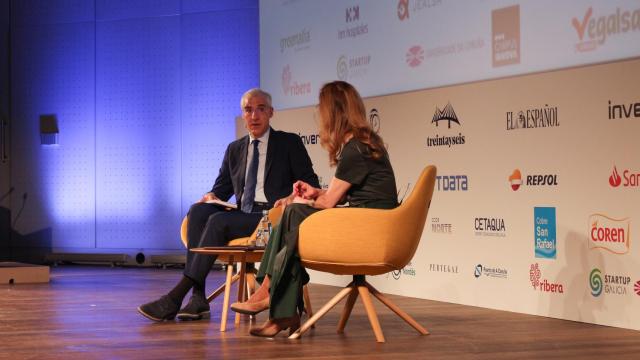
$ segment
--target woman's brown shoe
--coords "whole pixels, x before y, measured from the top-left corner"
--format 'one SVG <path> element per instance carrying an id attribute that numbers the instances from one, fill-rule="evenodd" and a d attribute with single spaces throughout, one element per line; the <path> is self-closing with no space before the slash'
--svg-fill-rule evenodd
<path id="1" fill-rule="evenodd" d="M 264 298 L 266 299 L 260 301 L 254 302 L 236 302 L 231 305 L 231 309 L 236 312 L 249 315 L 254 315 L 259 313 L 269 308 L 269 298 Z"/>
<path id="2" fill-rule="evenodd" d="M 289 329 L 289 335 L 293 334 L 300 326 L 300 318 L 297 314 L 294 316 L 286 318 L 274 319 L 269 319 L 263 326 L 259 327 L 255 327 L 250 330 L 250 334 L 255 336 L 266 337 L 273 337 L 277 335 L 280 331 L 284 330 Z"/>

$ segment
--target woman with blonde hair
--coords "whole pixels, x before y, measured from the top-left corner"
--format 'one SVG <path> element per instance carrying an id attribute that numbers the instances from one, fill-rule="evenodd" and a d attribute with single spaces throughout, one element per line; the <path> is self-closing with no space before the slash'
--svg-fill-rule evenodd
<path id="1" fill-rule="evenodd" d="M 275 230 L 268 244 L 257 277 L 263 284 L 247 302 L 232 304 L 232 310 L 251 315 L 270 308 L 270 318 L 264 325 L 252 328 L 250 334 L 257 336 L 273 337 L 285 328 L 295 332 L 300 324 L 299 313 L 303 310 L 302 295 L 302 286 L 309 281 L 309 276 L 301 265 L 297 250 L 299 226 L 305 218 L 316 212 L 347 202 L 349 207 L 359 207 L 389 209 L 398 206 L 395 179 L 387 151 L 381 137 L 373 131 L 367 119 L 364 104 L 357 90 L 347 82 L 336 81 L 323 85 L 320 91 L 318 108 L 320 120 L 319 129 L 321 144 L 328 152 L 330 165 L 337 168 L 327 190 L 314 187 L 302 181 L 294 183 L 292 194 L 286 200 L 275 205 L 287 206 L 279 226 Z"/>

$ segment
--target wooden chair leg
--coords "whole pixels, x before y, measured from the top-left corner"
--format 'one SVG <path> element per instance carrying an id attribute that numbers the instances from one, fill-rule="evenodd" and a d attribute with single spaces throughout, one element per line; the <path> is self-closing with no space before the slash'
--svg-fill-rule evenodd
<path id="1" fill-rule="evenodd" d="M 385 342 L 384 336 L 382 330 L 380 326 L 376 312 L 371 299 L 368 287 L 365 285 L 358 285 L 357 288 L 368 316 L 371 326 L 373 329 L 377 342 L 381 343 Z"/>
<path id="2" fill-rule="evenodd" d="M 241 302 L 245 300 L 245 290 L 247 285 L 246 282 L 246 263 L 242 257 L 239 269 L 239 274 L 240 276 L 238 284 L 238 294 L 237 301 Z M 234 322 L 237 326 L 240 322 L 240 315 L 242 314 L 235 312 L 235 320 Z"/>
<path id="3" fill-rule="evenodd" d="M 339 302 L 345 297 L 356 289 L 351 284 L 343 289 L 335 296 L 328 302 L 316 313 L 307 321 L 293 334 L 288 339 L 296 339 L 300 338 L 302 334 L 309 330 L 313 325 Z"/>
<path id="4" fill-rule="evenodd" d="M 207 298 L 207 302 L 211 302 L 218 296 L 224 292 L 226 288 L 226 282 L 223 284 L 210 294 Z M 234 274 L 231 280 L 231 284 L 235 283 L 239 278 L 239 274 Z"/>
<path id="5" fill-rule="evenodd" d="M 423 335 L 427 335 L 430 333 L 410 316 L 402 310 L 371 285 L 368 282 L 366 285 L 370 292 L 380 301 L 420 333 Z"/>
<path id="6" fill-rule="evenodd" d="M 349 318 L 354 305 L 356 300 L 358 296 L 358 292 L 353 290 L 350 294 L 345 304 L 338 326 L 337 332 L 342 334 Z"/>
<path id="7" fill-rule="evenodd" d="M 307 312 L 307 319 L 310 319 L 313 315 L 312 305 L 311 302 L 308 287 L 308 285 L 304 285 L 303 288 L 303 298 L 305 309 L 306 314 Z M 315 328 L 315 324 L 310 325 L 314 328 Z"/>
<path id="8" fill-rule="evenodd" d="M 229 301 L 231 288 L 231 282 L 233 270 L 233 257 L 230 257 L 229 261 L 227 265 L 227 273 L 225 285 L 223 306 L 222 310 L 220 330 L 222 332 L 226 331 L 226 325 L 229 305 Z"/>

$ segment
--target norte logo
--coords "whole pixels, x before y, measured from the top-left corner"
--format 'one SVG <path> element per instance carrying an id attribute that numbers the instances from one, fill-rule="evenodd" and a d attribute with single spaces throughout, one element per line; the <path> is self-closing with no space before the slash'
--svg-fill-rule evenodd
<path id="1" fill-rule="evenodd" d="M 481 277 L 483 275 L 487 277 L 498 278 L 506 279 L 508 277 L 508 273 L 507 269 L 496 267 L 477 264 L 474 270 L 474 277 L 477 278 Z"/>
<path id="2" fill-rule="evenodd" d="M 589 276 L 589 283 L 592 296 L 596 297 L 600 296 L 603 292 L 607 295 L 627 295 L 627 288 L 631 283 L 631 277 L 624 275 L 601 274 L 601 271 L 597 268 L 593 268 Z"/>
<path id="3" fill-rule="evenodd" d="M 499 218 L 480 217 L 482 218 L 475 218 L 474 224 L 475 230 L 475 235 L 478 236 L 506 237 L 506 228 L 504 220 L 505 219 Z"/>
<path id="4" fill-rule="evenodd" d="M 621 177 L 618 172 L 616 167 L 614 164 L 613 170 L 609 178 L 609 184 L 613 187 L 618 187 L 621 185 L 624 187 L 640 187 L 640 173 L 635 173 L 628 169 L 623 170 L 623 176 Z"/>
<path id="5" fill-rule="evenodd" d="M 432 217 L 431 220 L 431 228 L 433 233 L 443 234 L 447 234 L 449 235 L 453 233 L 453 228 L 451 223 L 440 222 L 442 221 L 439 217 Z"/>
<path id="6" fill-rule="evenodd" d="M 283 91 L 286 96 L 294 96 L 307 95 L 311 93 L 311 83 L 309 82 L 298 83 L 297 81 L 293 80 L 293 77 L 290 65 L 287 64 L 283 69 L 281 78 Z"/>
<path id="7" fill-rule="evenodd" d="M 556 259 L 556 211 L 555 207 L 534 207 L 534 238 L 535 258 L 541 258 Z"/>
<path id="8" fill-rule="evenodd" d="M 589 235 L 590 239 L 589 244 L 589 249 L 602 249 L 618 255 L 629 253 L 630 243 L 630 218 L 616 219 L 600 214 L 592 214 L 589 218 Z"/>
<path id="9" fill-rule="evenodd" d="M 576 51 L 581 52 L 586 52 L 595 50 L 599 46 L 603 45 L 608 37 L 615 36 L 632 31 L 636 31 L 640 30 L 640 8 L 633 10 L 617 8 L 615 13 L 598 16 L 593 16 L 593 8 L 589 7 L 581 18 L 572 18 L 571 23 L 577 34 L 579 40 L 575 47 Z"/>
<path id="10" fill-rule="evenodd" d="M 498 9 L 492 11 L 492 61 L 493 67 L 497 67 L 507 65 L 520 63 L 520 28 L 519 5 L 515 5 L 509 7 Z"/>
<path id="11" fill-rule="evenodd" d="M 338 39 L 341 40 L 347 38 L 354 38 L 358 36 L 363 35 L 368 33 L 368 23 L 352 24 L 360 21 L 360 9 L 359 5 L 345 8 L 345 21 L 348 25 L 346 28 L 338 30 Z"/>
<path id="12" fill-rule="evenodd" d="M 377 109 L 373 107 L 370 111 L 369 116 L 369 122 L 372 129 L 375 133 L 379 133 L 381 121 L 379 113 Z"/>
<path id="13" fill-rule="evenodd" d="M 439 191 L 468 191 L 468 177 L 465 175 L 436 175 L 437 189 Z"/>
<path id="14" fill-rule="evenodd" d="M 528 186 L 557 186 L 558 184 L 557 174 L 535 174 L 533 175 L 527 175 L 525 183 Z M 507 178 L 513 191 L 517 191 L 523 184 L 521 171 L 518 169 L 514 169 L 513 173 Z"/>
<path id="15" fill-rule="evenodd" d="M 438 127 L 441 121 L 447 121 L 447 129 L 451 129 L 451 124 L 453 123 L 460 127 L 460 121 L 453 107 L 449 101 L 442 111 L 437 105 L 431 123 Z M 427 147 L 438 146 L 446 146 L 450 148 L 452 146 L 466 144 L 465 136 L 459 132 L 457 136 L 444 136 L 436 135 L 436 138 L 427 137 Z"/>
<path id="16" fill-rule="evenodd" d="M 530 281 L 534 289 L 542 292 L 560 293 L 564 293 L 563 288 L 563 284 L 559 283 L 552 283 L 547 279 L 542 277 L 542 272 L 540 268 L 538 263 L 530 265 L 529 273 L 530 277 Z"/>
<path id="17" fill-rule="evenodd" d="M 612 120 L 615 119 L 621 119 L 623 118 L 628 119 L 632 117 L 636 118 L 640 118 L 640 102 L 636 103 L 632 103 L 626 104 L 612 104 L 611 99 L 608 102 L 608 118 Z"/>
<path id="18" fill-rule="evenodd" d="M 424 50 L 420 45 L 416 45 L 409 48 L 406 53 L 406 62 L 408 66 L 414 68 L 419 66 L 424 60 Z"/>
<path id="19" fill-rule="evenodd" d="M 558 114 L 558 107 L 551 107 L 546 103 L 544 107 L 522 110 L 518 111 L 515 119 L 512 111 L 506 112 L 506 130 L 529 129 L 536 128 L 555 127 L 559 127 Z"/>

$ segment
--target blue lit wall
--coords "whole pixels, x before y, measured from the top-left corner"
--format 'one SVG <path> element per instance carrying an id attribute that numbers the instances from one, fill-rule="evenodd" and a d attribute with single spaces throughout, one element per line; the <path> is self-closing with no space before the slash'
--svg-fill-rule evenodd
<path id="1" fill-rule="evenodd" d="M 54 250 L 100 251 L 115 249 L 180 249 L 179 234 L 180 221 L 190 204 L 210 188 L 219 168 L 226 145 L 235 137 L 235 118 L 239 113 L 239 99 L 243 92 L 259 83 L 258 1 L 217 0 L 19 0 L 12 2 L 12 162 L 11 181 L 15 189 L 11 205 L 16 231 L 23 235 L 50 229 L 50 239 L 24 240 L 21 236 L 13 246 L 49 246 Z M 46 114 L 56 115 L 60 132 L 58 146 L 40 146 L 39 117 Z M 16 217 L 24 202 L 24 211 Z"/>

